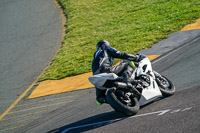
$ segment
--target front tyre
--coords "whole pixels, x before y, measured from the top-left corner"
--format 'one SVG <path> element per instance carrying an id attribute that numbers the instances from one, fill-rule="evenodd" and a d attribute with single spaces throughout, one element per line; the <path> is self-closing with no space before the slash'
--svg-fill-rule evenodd
<path id="1" fill-rule="evenodd" d="M 117 91 L 113 88 L 114 89 L 109 89 L 107 92 L 106 99 L 109 104 L 115 109 L 115 111 L 119 112 L 127 116 L 130 116 L 136 114 L 139 110 L 140 106 L 137 98 L 135 97 L 129 99 L 130 102 L 129 103 L 127 102 L 128 100 L 125 101 L 129 104 L 125 105 L 127 104 L 123 103 L 122 98 L 120 101 L 119 98 L 117 95 Z"/>
<path id="2" fill-rule="evenodd" d="M 171 81 L 169 79 L 162 75 L 154 71 L 155 76 L 156 80 L 156 81 L 163 96 L 167 97 L 173 95 L 175 92 L 175 87 Z"/>

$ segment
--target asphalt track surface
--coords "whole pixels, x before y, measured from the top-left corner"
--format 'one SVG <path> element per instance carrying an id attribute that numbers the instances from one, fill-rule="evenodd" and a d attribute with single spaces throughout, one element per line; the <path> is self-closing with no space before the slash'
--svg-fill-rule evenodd
<path id="1" fill-rule="evenodd" d="M 115 112 L 109 105 L 98 106 L 95 102 L 95 93 L 94 88 L 51 96 L 28 100 L 22 99 L 0 122 L 0 132 L 29 132 L 60 132 L 64 131 L 75 132 L 160 132 L 200 132 L 199 113 L 199 87 L 200 71 L 199 67 L 200 62 L 199 55 L 200 51 L 199 46 L 199 30 L 192 31 L 180 32 L 173 33 L 170 37 L 171 38 L 154 45 L 150 51 L 144 50 L 146 54 L 159 54 L 167 50 L 174 50 L 163 56 L 153 63 L 153 68 L 157 71 L 163 74 L 173 81 L 178 91 L 174 96 L 160 100 L 141 109 L 137 115 L 128 118 Z M 0 114 L 32 83 L 52 57 L 46 55 L 49 53 L 54 53 L 59 43 L 61 34 L 61 22 L 58 9 L 54 5 L 51 0 L 19 0 L 17 1 L 11 0 L 0 1 L 0 19 L 0 32 L 0 59 L 3 63 L 0 64 L 0 85 L 6 89 L 0 89 Z M 28 77 L 23 74 L 28 71 Z M 11 81 L 5 81 L 7 77 Z M 11 89 L 12 85 L 16 88 Z M 31 70 L 27 69 L 31 66 Z M 175 49 L 176 46 L 181 46 Z"/>
<path id="2" fill-rule="evenodd" d="M 163 99 L 159 100 L 140 109 L 139 113 L 137 115 L 130 117 L 126 117 L 121 114 L 114 112 L 110 106 L 106 104 L 99 106 L 95 103 L 95 91 L 93 88 L 79 91 L 71 92 L 67 93 L 68 96 L 75 94 L 80 95 L 71 101 L 73 102 L 67 103 L 61 107 L 51 112 L 47 113 L 43 115 L 38 119 L 31 122 L 25 126 L 17 130 L 19 132 L 34 132 L 32 133 L 41 132 L 50 132 L 48 133 L 57 132 L 104 132 L 149 132 L 165 132 L 163 133 L 174 132 L 199 133 L 200 129 L 200 82 L 200 66 L 199 68 L 200 60 L 199 58 L 200 54 L 200 36 L 198 35 L 197 37 L 191 40 L 186 42 L 180 46 L 165 54 L 159 58 L 153 61 L 153 68 L 157 71 L 169 78 L 175 84 L 177 92 L 173 96 Z"/>
<path id="3" fill-rule="evenodd" d="M 62 23 L 60 14 L 58 9 L 55 5 L 52 0 L 0 0 L 0 62 L 1 60 L 0 67 L 0 115 L 23 93 L 25 89 L 29 87 L 33 82 L 40 74 L 48 64 L 51 60 L 59 46 L 61 40 L 62 32 Z"/>

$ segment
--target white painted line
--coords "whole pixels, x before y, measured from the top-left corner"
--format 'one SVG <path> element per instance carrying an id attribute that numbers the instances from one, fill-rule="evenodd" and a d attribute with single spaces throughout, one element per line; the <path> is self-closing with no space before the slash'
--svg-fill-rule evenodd
<path id="1" fill-rule="evenodd" d="M 190 107 L 183 109 L 182 112 L 185 111 L 187 111 L 193 108 L 191 107 Z"/>
<path id="2" fill-rule="evenodd" d="M 111 120 L 103 121 L 95 123 L 88 124 L 79 126 L 75 126 L 75 127 L 68 128 L 61 132 L 61 133 L 65 133 L 71 130 L 81 128 L 92 126 L 95 127 L 93 126 L 99 127 L 97 126 L 102 126 L 107 124 L 111 124 L 118 121 L 125 119 L 129 119 L 139 117 L 151 115 L 157 114 L 157 116 L 160 116 L 165 114 L 171 111 L 171 115 L 172 113 L 176 113 L 186 111 L 190 111 L 188 110 L 192 109 L 192 107 L 187 107 L 189 108 L 180 109 L 172 110 L 170 109 L 164 110 L 153 112 L 142 114 L 129 117 L 125 117 Z"/>
<path id="3" fill-rule="evenodd" d="M 61 132 L 61 133 L 65 133 L 73 129 L 76 129 L 86 127 L 98 125 L 102 125 L 107 123 L 108 124 L 114 123 L 114 122 L 125 119 L 125 118 L 126 117 L 122 118 L 111 120 L 104 121 L 95 123 L 88 124 L 74 127 L 68 128 Z"/>
<path id="4" fill-rule="evenodd" d="M 172 113 L 176 113 L 180 111 L 180 109 L 178 109 L 171 112 Z"/>
<path id="5" fill-rule="evenodd" d="M 130 117 L 125 117 L 112 120 L 110 120 L 94 123 L 88 124 L 74 127 L 68 128 L 61 132 L 61 133 L 65 133 L 71 130 L 85 127 L 93 126 L 97 125 L 110 124 L 121 120 L 125 119 L 129 118 L 127 119 L 134 118 L 144 116 L 156 114 L 158 114 L 158 116 L 163 115 L 171 110 L 169 109 L 167 110 L 158 111 L 154 112 L 148 113 L 137 115 Z"/>

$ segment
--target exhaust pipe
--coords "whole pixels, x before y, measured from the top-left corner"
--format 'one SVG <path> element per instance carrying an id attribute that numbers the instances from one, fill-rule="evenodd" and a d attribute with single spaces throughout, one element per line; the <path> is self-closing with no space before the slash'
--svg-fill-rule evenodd
<path id="1" fill-rule="evenodd" d="M 128 85 L 126 83 L 120 82 L 116 82 L 114 83 L 115 87 L 119 88 L 126 89 Z"/>
<path id="2" fill-rule="evenodd" d="M 132 89 L 137 95 L 141 96 L 141 93 L 134 87 L 130 84 L 128 84 L 121 82 L 115 82 L 114 84 L 116 88 L 127 89 Z"/>

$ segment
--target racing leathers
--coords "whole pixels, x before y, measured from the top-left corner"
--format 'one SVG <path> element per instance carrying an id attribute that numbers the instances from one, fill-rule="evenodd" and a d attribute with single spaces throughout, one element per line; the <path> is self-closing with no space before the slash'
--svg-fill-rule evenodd
<path id="1" fill-rule="evenodd" d="M 118 64 L 120 65 L 112 66 L 114 58 L 125 59 L 125 60 L 138 61 L 139 59 L 139 55 L 135 55 L 131 54 L 123 53 L 113 48 L 108 48 L 110 49 L 103 50 L 100 48 L 94 53 L 93 57 L 92 66 L 93 75 L 95 75 L 101 73 L 115 73 L 116 75 L 120 75 L 123 77 L 122 80 L 124 82 L 129 82 L 130 80 L 131 74 L 133 73 L 134 69 L 134 68 L 130 66 L 129 62 L 125 62 Z M 104 91 L 97 88 L 96 89 L 96 97 L 97 101 L 101 103 L 105 102 L 105 94 L 106 90 L 104 90 Z"/>

